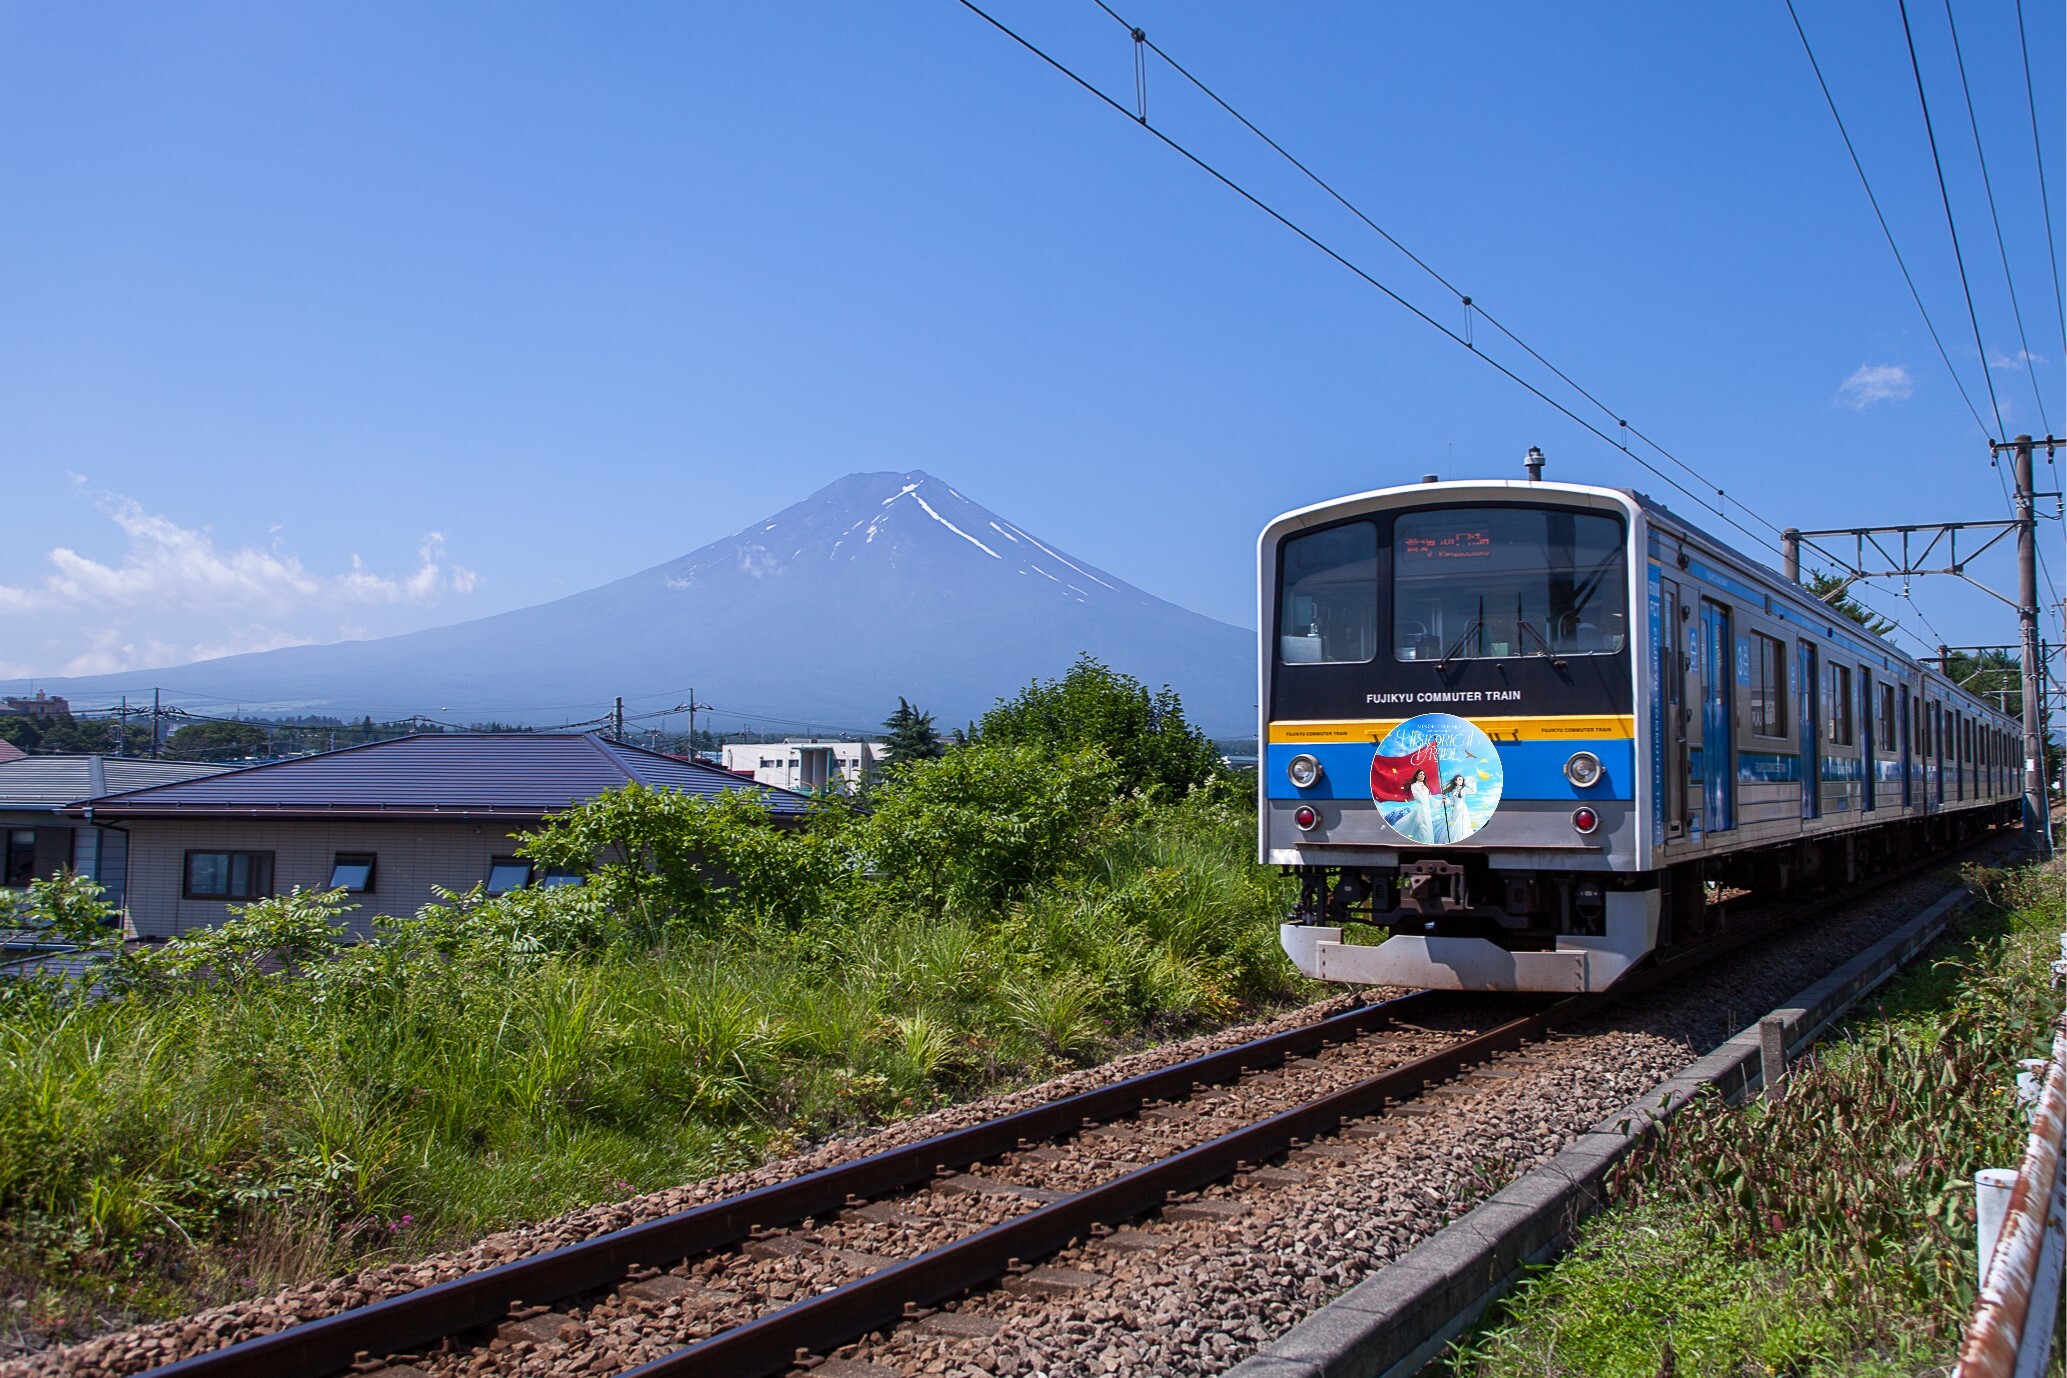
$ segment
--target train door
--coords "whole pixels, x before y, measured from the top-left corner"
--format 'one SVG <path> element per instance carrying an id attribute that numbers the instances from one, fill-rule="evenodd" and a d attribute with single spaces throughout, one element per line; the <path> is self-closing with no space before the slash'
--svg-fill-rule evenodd
<path id="1" fill-rule="evenodd" d="M 1942 704 L 1933 703 L 1929 706 L 1931 725 L 1931 774 L 1933 781 L 1932 793 L 1936 807 L 1942 808 L 1945 798 L 1945 716 Z"/>
<path id="2" fill-rule="evenodd" d="M 1702 733 L 1705 770 L 1705 828 L 1711 832 L 1730 830 L 1734 826 L 1733 793 L 1735 766 L 1733 747 L 1734 708 L 1734 663 L 1730 611 L 1726 606 L 1704 598 L 1701 603 L 1702 662 L 1705 676 L 1702 685 Z"/>
<path id="3" fill-rule="evenodd" d="M 1862 770 L 1861 811 L 1871 811 L 1875 805 L 1877 764 L 1874 756 L 1879 745 L 1878 734 L 1876 687 L 1871 671 L 1862 666 L 1861 670 L 1859 696 L 1859 713 L 1861 721 L 1860 743 Z"/>
<path id="4" fill-rule="evenodd" d="M 1898 714 L 1899 750 L 1901 777 L 1900 799 L 1904 808 L 1910 807 L 1913 803 L 1912 770 L 1913 738 L 1910 693 L 1908 686 L 1903 685 L 1898 689 L 1899 707 Z"/>
<path id="5" fill-rule="evenodd" d="M 1820 815 L 1821 685 L 1816 647 L 1806 642 L 1798 642 L 1796 686 L 1801 782 L 1801 818 L 1810 820 Z"/>
<path id="6" fill-rule="evenodd" d="M 1673 580 L 1660 580 L 1661 613 L 1657 672 L 1663 700 L 1664 774 L 1666 833 L 1668 839 L 1686 836 L 1689 821 L 1688 790 L 1689 745 L 1688 724 L 1690 714 L 1686 704 L 1687 658 L 1682 649 L 1682 623 L 1679 587 Z"/>

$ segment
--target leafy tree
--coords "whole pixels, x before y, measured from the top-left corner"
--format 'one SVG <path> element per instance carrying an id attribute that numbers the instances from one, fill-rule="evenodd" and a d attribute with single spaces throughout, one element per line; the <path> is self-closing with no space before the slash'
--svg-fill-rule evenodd
<path id="1" fill-rule="evenodd" d="M 1101 748 L 1115 764 L 1117 785 L 1123 789 L 1180 796 L 1216 777 L 1221 768 L 1218 752 L 1201 732 L 1186 721 L 1178 694 L 1167 686 L 1152 695 L 1141 682 L 1085 654 L 1060 681 L 1036 681 L 1011 700 L 1002 700 L 982 719 L 976 736 L 987 745 L 1032 744 L 1061 754 L 1089 747 Z"/>
<path id="2" fill-rule="evenodd" d="M 43 736 L 36 720 L 26 715 L 8 714 L 0 716 L 0 739 L 8 742 L 25 752 L 36 752 Z"/>
<path id="3" fill-rule="evenodd" d="M 934 724 L 934 715 L 922 712 L 900 696 L 898 708 L 884 721 L 885 767 L 896 767 L 915 761 L 938 759 L 945 754 L 945 747 L 937 740 Z"/>
<path id="4" fill-rule="evenodd" d="M 1884 636 L 1895 627 L 1895 623 L 1882 617 L 1841 591 L 1849 587 L 1849 583 L 1840 575 L 1818 571 L 1808 574 L 1807 589 L 1813 596 L 1877 636 Z"/>
<path id="5" fill-rule="evenodd" d="M 265 752 L 269 739 L 266 729 L 252 722 L 202 721 L 185 724 L 172 733 L 166 744 L 167 753 L 175 758 L 205 761 L 235 760 L 257 756 Z"/>
<path id="6" fill-rule="evenodd" d="M 517 849 L 519 854 L 548 866 L 586 873 L 586 884 L 603 908 L 621 915 L 632 941 L 650 946 L 678 933 L 713 933 L 731 919 L 800 923 L 848 868 L 848 857 L 836 840 L 846 809 L 829 803 L 803 828 L 776 826 L 759 792 L 733 789 L 714 796 L 695 796 L 633 783 L 546 818 Z"/>
<path id="7" fill-rule="evenodd" d="M 855 826 L 858 842 L 879 877 L 895 894 L 929 908 L 987 917 L 1032 888 L 1063 873 L 1089 853 L 1091 841 L 1109 812 L 1118 785 L 1113 764 L 1096 746 L 1058 752 L 1038 743 L 993 743 L 986 741 L 897 773 L 876 793 L 871 814 Z"/>
<path id="8" fill-rule="evenodd" d="M 1977 653 L 1951 652 L 1944 672 L 1956 683 L 1985 700 L 2002 706 L 2010 716 L 2022 716 L 2022 691 L 2020 662 L 2017 656 L 2001 650 L 1988 650 Z"/>

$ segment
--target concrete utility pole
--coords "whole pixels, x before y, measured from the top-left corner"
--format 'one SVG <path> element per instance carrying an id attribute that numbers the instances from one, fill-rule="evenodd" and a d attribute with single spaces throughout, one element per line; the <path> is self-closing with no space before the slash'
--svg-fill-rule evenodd
<path id="1" fill-rule="evenodd" d="M 151 758 L 156 760 L 159 755 L 160 731 L 160 690 L 154 687 L 153 693 Z"/>
<path id="2" fill-rule="evenodd" d="M 614 698 L 614 705 L 612 717 L 612 741 L 623 742 L 624 721 L 623 702 L 621 695 Z"/>
<path id="3" fill-rule="evenodd" d="M 2023 730 L 2025 742 L 2023 819 L 2025 828 L 2046 839 L 2045 851 L 2050 851 L 2050 830 L 2044 760 L 2044 741 L 2041 667 L 2039 659 L 2037 583 L 2032 437 L 2026 433 L 2012 440 L 2015 517 L 2017 525 L 2018 611 L 2022 665 L 2021 685 Z"/>
<path id="4" fill-rule="evenodd" d="M 1798 529 L 1788 527 L 1782 534 L 1783 573 L 1789 582 L 1800 584 L 1800 566 L 1799 557 L 1800 533 Z"/>

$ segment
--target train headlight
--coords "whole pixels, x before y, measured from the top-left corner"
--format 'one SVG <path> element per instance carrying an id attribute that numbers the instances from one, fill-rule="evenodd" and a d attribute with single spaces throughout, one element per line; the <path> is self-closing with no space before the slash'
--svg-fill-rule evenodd
<path id="1" fill-rule="evenodd" d="M 1322 765 L 1313 755 L 1301 754 L 1292 758 L 1287 767 L 1288 778 L 1295 787 L 1302 789 L 1309 788 L 1316 784 L 1323 774 Z"/>
<path id="2" fill-rule="evenodd" d="M 1571 816 L 1573 826 L 1577 832 L 1583 835 L 1591 834 L 1596 831 L 1599 825 L 1599 817 L 1593 808 L 1583 806 L 1573 811 Z"/>
<path id="3" fill-rule="evenodd" d="M 1303 831 L 1311 830 L 1316 826 L 1319 820 L 1319 816 L 1316 810 L 1309 806 L 1301 806 L 1294 811 L 1293 819 L 1298 828 Z"/>
<path id="4" fill-rule="evenodd" d="M 1600 760 L 1593 752 L 1581 751 L 1573 754 L 1565 764 L 1564 772 L 1569 781 L 1576 787 L 1589 788 L 1602 778 L 1603 768 Z"/>

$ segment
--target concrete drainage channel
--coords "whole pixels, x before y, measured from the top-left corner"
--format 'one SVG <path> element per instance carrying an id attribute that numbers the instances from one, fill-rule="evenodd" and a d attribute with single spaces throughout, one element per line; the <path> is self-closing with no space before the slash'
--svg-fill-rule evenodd
<path id="1" fill-rule="evenodd" d="M 1908 922 L 1733 1038 L 1603 1121 L 1546 1163 L 1532 1170 L 1233 1369 L 1227 1378 L 1405 1378 L 1419 1371 L 1514 1285 L 1528 1268 L 1561 1254 L 1577 1225 L 1604 1204 L 1603 1184 L 1608 1171 L 1630 1151 L 1640 1137 L 1712 1086 L 1735 1104 L 1763 1085 L 1761 1026 L 1782 1028 L 1788 1058 L 1813 1044 L 1834 1021 L 1937 939 L 1953 914 L 1976 898 L 1964 886 L 1941 898 Z"/>

